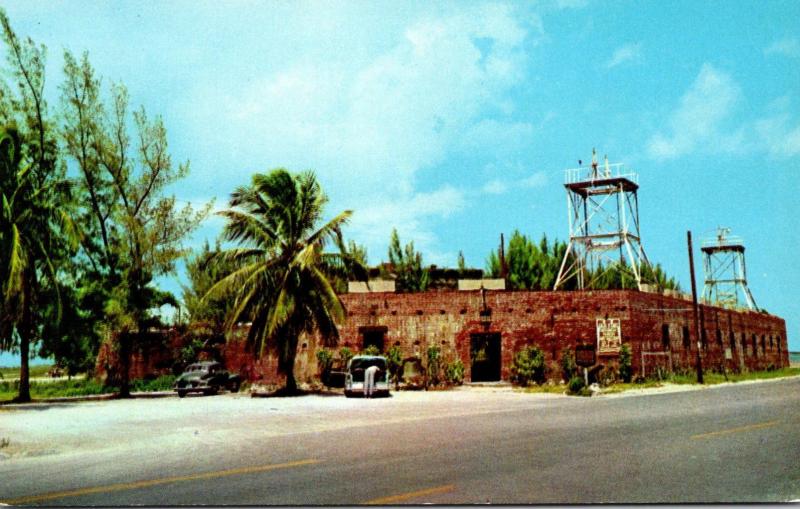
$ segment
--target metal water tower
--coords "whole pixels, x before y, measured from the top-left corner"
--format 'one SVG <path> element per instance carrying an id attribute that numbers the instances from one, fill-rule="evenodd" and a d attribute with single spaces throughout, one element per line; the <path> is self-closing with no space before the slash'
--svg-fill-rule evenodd
<path id="1" fill-rule="evenodd" d="M 651 267 L 641 244 L 638 205 L 638 175 L 625 169 L 623 164 L 609 164 L 607 156 L 600 168 L 594 149 L 591 166 L 566 170 L 565 189 L 566 187 L 570 235 L 570 240 L 553 289 L 557 290 L 567 281 L 576 277 L 578 289 L 591 289 L 606 270 L 612 267 L 619 267 L 633 277 L 638 289 L 642 289 L 644 267 Z"/>
<path id="2" fill-rule="evenodd" d="M 731 228 L 719 227 L 715 236 L 704 239 L 701 246 L 704 264 L 705 282 L 703 292 L 703 297 L 706 302 L 730 308 L 740 307 L 743 302 L 750 310 L 757 310 L 754 299 L 747 285 L 745 259 L 745 246 L 742 238 L 737 236 L 730 236 Z"/>

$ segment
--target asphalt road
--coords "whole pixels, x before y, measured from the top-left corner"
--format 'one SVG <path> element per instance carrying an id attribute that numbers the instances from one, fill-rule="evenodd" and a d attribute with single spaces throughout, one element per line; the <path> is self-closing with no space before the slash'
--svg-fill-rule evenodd
<path id="1" fill-rule="evenodd" d="M 287 399 L 252 399 L 243 395 L 98 402 L 0 410 L 0 440 L 10 441 L 0 452 L 0 503 L 33 505 L 63 505 L 302 504 L 503 503 L 770 502 L 800 499 L 800 379 L 795 379 L 709 388 L 695 391 L 619 397 L 579 398 L 526 394 L 506 389 L 474 389 L 425 393 L 397 393 L 392 398 L 367 400 L 330 396 L 309 396 Z"/>

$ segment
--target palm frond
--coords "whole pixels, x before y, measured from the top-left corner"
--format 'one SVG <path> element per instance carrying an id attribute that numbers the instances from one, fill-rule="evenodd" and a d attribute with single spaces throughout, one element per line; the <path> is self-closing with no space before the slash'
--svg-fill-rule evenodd
<path id="1" fill-rule="evenodd" d="M 16 224 L 11 224 L 11 238 L 8 247 L 8 259 L 9 263 L 4 284 L 4 292 L 5 300 L 9 300 L 15 295 L 22 290 L 23 276 L 26 265 L 25 251 L 20 236 L 19 230 Z"/>
<path id="2" fill-rule="evenodd" d="M 211 299 L 218 298 L 230 291 L 235 291 L 241 288 L 242 282 L 256 273 L 263 273 L 269 268 L 257 263 L 253 263 L 240 268 L 224 277 L 210 287 L 206 294 L 201 297 L 201 302 L 206 302 Z"/>
<path id="3" fill-rule="evenodd" d="M 228 220 L 223 230 L 223 236 L 226 240 L 234 242 L 249 242 L 257 246 L 261 246 L 267 248 L 275 243 L 277 239 L 277 235 L 268 225 L 249 213 L 234 209 L 230 209 L 217 212 L 217 214 Z"/>

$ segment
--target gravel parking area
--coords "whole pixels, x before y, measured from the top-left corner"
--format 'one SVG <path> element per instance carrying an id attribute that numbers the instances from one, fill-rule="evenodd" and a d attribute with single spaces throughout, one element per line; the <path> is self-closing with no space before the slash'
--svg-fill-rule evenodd
<path id="1" fill-rule="evenodd" d="M 81 454 L 90 451 L 122 449 L 151 450 L 155 454 L 197 446 L 199 442 L 208 446 L 223 445 L 246 447 L 247 441 L 270 437 L 374 425 L 378 422 L 402 422 L 429 418 L 438 415 L 474 415 L 509 408 L 534 405 L 563 396 L 547 394 L 525 394 L 507 387 L 490 388 L 474 387 L 443 391 L 394 391 L 390 397 L 373 399 L 349 398 L 339 395 L 310 395 L 288 398 L 251 398 L 249 394 L 223 394 L 215 396 L 191 395 L 181 400 L 177 397 L 56 403 L 0 407 L 0 443 L 9 442 L 0 451 L 0 460 L 11 461 L 41 456 Z"/>

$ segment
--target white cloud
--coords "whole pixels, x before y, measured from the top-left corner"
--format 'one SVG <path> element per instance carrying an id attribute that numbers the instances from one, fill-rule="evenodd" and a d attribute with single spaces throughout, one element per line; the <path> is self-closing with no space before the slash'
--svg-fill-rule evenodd
<path id="1" fill-rule="evenodd" d="M 642 44 L 640 43 L 631 43 L 620 47 L 615 50 L 610 60 L 605 64 L 606 68 L 612 68 L 627 62 L 632 62 L 641 60 L 642 56 Z"/>
<path id="2" fill-rule="evenodd" d="M 252 173 L 280 165 L 295 170 L 313 168 L 331 199 L 331 209 L 353 208 L 355 215 L 347 233 L 366 243 L 369 250 L 383 251 L 393 225 L 421 246 L 436 246 L 430 222 L 464 207 L 460 192 L 446 186 L 435 192 L 417 190 L 417 184 L 455 153 L 464 152 L 467 142 L 490 148 L 497 158 L 515 159 L 532 138 L 534 129 L 529 124 L 504 120 L 514 110 L 508 94 L 523 80 L 528 50 L 542 27 L 536 14 L 519 15 L 506 5 L 483 4 L 442 14 L 446 6 L 435 9 L 437 16 L 426 14 L 398 30 L 392 44 L 384 44 L 378 52 L 317 59 L 312 50 L 285 65 L 276 65 L 274 56 L 252 62 L 252 69 L 269 69 L 240 81 L 219 80 L 188 95 L 181 108 L 196 132 L 197 145 L 207 152 L 196 157 L 215 162 L 221 152 L 242 164 L 225 178 L 244 184 Z M 207 178 L 211 182 L 225 172 L 206 163 Z"/>
<path id="3" fill-rule="evenodd" d="M 387 200 L 379 195 L 373 200 L 365 199 L 363 204 L 355 211 L 347 231 L 349 237 L 355 238 L 367 247 L 370 263 L 373 264 L 386 259 L 386 250 L 391 230 L 396 228 L 402 242 L 414 241 L 416 250 L 425 253 L 427 263 L 452 263 L 449 254 L 437 253 L 436 249 L 437 237 L 425 223 L 432 218 L 445 218 L 462 210 L 465 205 L 464 193 L 450 186 L 446 186 L 433 192 L 416 194 L 411 197 Z"/>
<path id="4" fill-rule="evenodd" d="M 506 193 L 510 189 L 507 183 L 499 179 L 495 179 L 488 182 L 483 186 L 482 190 L 484 193 L 497 195 Z"/>
<path id="5" fill-rule="evenodd" d="M 731 133 L 722 132 L 723 123 L 730 115 L 741 95 L 740 89 L 730 75 L 708 64 L 704 64 L 694 82 L 680 100 L 676 109 L 671 115 L 668 122 L 670 128 L 667 133 L 657 133 L 648 141 L 648 152 L 650 156 L 663 159 L 675 158 L 690 153 L 701 146 L 713 151 L 732 152 L 738 151 L 744 141 L 744 132 L 741 128 Z"/>
<path id="6" fill-rule="evenodd" d="M 527 189 L 544 187 L 548 181 L 546 174 L 540 170 L 527 177 L 514 181 L 510 181 L 499 179 L 493 179 L 485 183 L 480 192 L 485 194 L 500 195 L 516 189 Z"/>
<path id="7" fill-rule="evenodd" d="M 521 180 L 520 183 L 522 187 L 529 188 L 538 188 L 543 187 L 547 185 L 548 181 L 547 175 L 543 171 L 539 171 Z"/>
<path id="8" fill-rule="evenodd" d="M 790 116 L 786 113 L 762 119 L 755 123 L 755 127 L 761 142 L 772 157 L 783 159 L 800 155 L 800 124 L 796 124 L 793 128 L 790 124 Z"/>
<path id="9" fill-rule="evenodd" d="M 788 57 L 800 57 L 800 42 L 795 38 L 787 38 L 789 37 L 776 41 L 764 50 L 764 54 L 768 56 L 771 55 L 780 55 Z"/>

